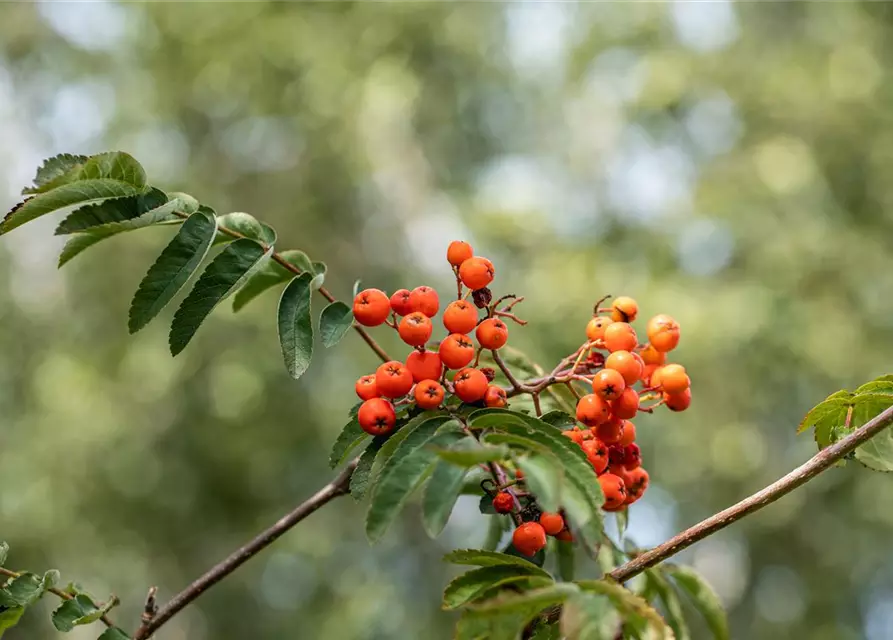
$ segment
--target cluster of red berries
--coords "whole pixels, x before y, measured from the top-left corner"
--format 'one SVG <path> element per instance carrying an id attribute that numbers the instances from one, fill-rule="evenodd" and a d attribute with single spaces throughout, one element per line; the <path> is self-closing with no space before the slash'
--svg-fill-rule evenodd
<path id="1" fill-rule="evenodd" d="M 447 256 L 457 278 L 459 296 L 444 308 L 442 320 L 448 334 L 440 343 L 437 351 L 426 349 L 434 330 L 432 319 L 439 312 L 440 302 L 437 291 L 427 286 L 398 290 L 391 296 L 378 289 L 366 289 L 356 295 L 352 306 L 356 323 L 369 327 L 387 324 L 395 328 L 404 342 L 414 348 L 404 362 L 390 361 L 379 366 L 375 373 L 361 377 L 355 384 L 356 394 L 364 401 L 357 412 L 361 429 L 372 435 L 385 435 L 393 431 L 396 421 L 395 404 L 415 403 L 420 409 L 433 409 L 442 405 L 448 391 L 466 403 L 480 403 L 489 407 L 505 407 L 506 393 L 500 386 L 490 384 L 494 377 L 494 371 L 472 365 L 481 349 L 496 350 L 506 345 L 509 330 L 490 305 L 491 295 L 488 286 L 493 280 L 495 271 L 492 262 L 486 258 L 474 256 L 472 248 L 467 242 L 455 241 L 449 245 Z M 446 370 L 456 370 L 450 382 L 446 377 Z M 476 348 L 470 336 L 473 331 L 480 348 Z M 487 309 L 487 316 L 481 319 L 478 309 Z M 462 294 L 464 285 L 473 300 Z"/>
<path id="2" fill-rule="evenodd" d="M 568 542 L 574 540 L 561 513 L 541 512 L 531 505 L 524 508 L 511 492 L 503 490 L 498 492 L 493 498 L 492 504 L 494 509 L 497 513 L 504 514 L 515 512 L 519 506 L 521 514 L 528 519 L 517 527 L 513 533 L 512 540 L 513 546 L 521 553 L 528 556 L 533 556 L 546 545 L 546 535 L 553 536 L 559 540 Z M 519 470 L 516 475 L 516 482 L 523 482 L 523 473 Z"/>

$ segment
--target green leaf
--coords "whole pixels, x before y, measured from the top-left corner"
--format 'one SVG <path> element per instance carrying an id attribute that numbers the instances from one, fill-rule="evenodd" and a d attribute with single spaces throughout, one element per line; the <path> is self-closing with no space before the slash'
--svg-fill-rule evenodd
<path id="1" fill-rule="evenodd" d="M 279 338 L 286 367 L 292 378 L 297 379 L 309 368 L 313 352 L 313 329 L 311 317 L 311 288 L 312 274 L 304 273 L 292 280 L 283 292 L 278 309 L 278 318 Z"/>
<path id="2" fill-rule="evenodd" d="M 561 629 L 567 640 L 614 640 L 617 635 L 622 623 L 622 619 L 608 598 L 596 594 L 582 592 L 573 595 L 563 604 L 561 619 Z"/>
<path id="3" fill-rule="evenodd" d="M 576 425 L 576 421 L 575 417 L 564 411 L 558 410 L 554 410 L 544 414 L 540 419 L 541 420 L 563 431 L 571 428 Z"/>
<path id="4" fill-rule="evenodd" d="M 132 219 L 158 208 L 168 203 L 168 196 L 159 189 L 151 188 L 148 192 L 132 196 L 110 199 L 99 203 L 87 205 L 77 209 L 62 221 L 55 230 L 55 235 L 64 235 L 84 231 L 91 228 Z"/>
<path id="5" fill-rule="evenodd" d="M 204 212 L 196 212 L 189 217 L 149 270 L 141 282 L 131 304 L 129 315 L 129 330 L 132 335 L 147 325 L 170 301 L 185 284 L 203 261 L 215 236 L 216 228 L 215 219 Z"/>
<path id="6" fill-rule="evenodd" d="M 61 154 L 43 161 L 43 165 L 38 169 L 33 182 L 35 186 L 22 189 L 23 195 L 42 193 L 50 190 L 75 178 L 85 162 L 89 160 L 89 156 L 66 154 Z"/>
<path id="7" fill-rule="evenodd" d="M 353 313 L 351 307 L 340 301 L 335 301 L 325 307 L 320 316 L 319 324 L 320 326 L 320 333 L 323 345 L 327 348 L 337 345 L 351 327 L 353 322 Z"/>
<path id="8" fill-rule="evenodd" d="M 656 638 L 670 640 L 673 636 L 672 631 L 660 615 L 647 601 L 615 582 L 607 580 L 587 580 L 575 582 L 581 589 L 601 594 L 607 596 L 621 612 L 625 614 L 625 619 L 629 622 L 639 622 L 645 624 L 654 634 Z"/>
<path id="9" fill-rule="evenodd" d="M 261 225 L 262 231 L 259 239 L 269 245 L 275 245 L 278 241 L 278 235 L 275 229 L 271 226 L 265 223 L 260 223 Z"/>
<path id="10" fill-rule="evenodd" d="M 546 554 L 545 548 L 539 550 L 532 556 L 522 554 L 514 545 L 512 540 L 502 551 L 508 555 L 515 555 L 528 560 L 532 563 L 541 568 L 544 566 Z"/>
<path id="11" fill-rule="evenodd" d="M 849 391 L 843 390 L 834 393 L 810 410 L 798 426 L 797 434 L 811 427 L 816 427 L 816 441 L 820 441 L 819 432 L 830 434 L 832 428 L 843 423 L 847 410 L 851 403 L 853 395 Z M 828 445 L 820 445 L 820 449 Z"/>
<path id="12" fill-rule="evenodd" d="M 372 473 L 374 461 L 379 451 L 386 440 L 385 438 L 373 438 L 361 456 L 355 469 L 351 477 L 350 488 L 350 494 L 356 500 L 361 500 L 365 495 L 369 485 Z"/>
<path id="13" fill-rule="evenodd" d="M 450 449 L 439 449 L 434 452 L 442 459 L 464 468 L 477 464 L 503 460 L 509 456 L 509 448 L 505 446 L 482 445 L 471 435 L 455 443 Z"/>
<path id="14" fill-rule="evenodd" d="M 234 296 L 233 305 L 233 312 L 238 311 L 255 298 L 269 289 L 292 279 L 296 274 L 275 261 L 271 260 L 247 281 Z M 296 250 L 288 250 L 278 254 L 282 259 L 303 273 L 312 265 L 304 252 Z M 270 242 L 266 244 L 274 244 Z"/>
<path id="15" fill-rule="evenodd" d="M 629 510 L 624 508 L 623 510 L 615 512 L 615 519 L 618 532 L 618 536 L 621 541 L 623 540 L 628 526 Z"/>
<path id="16" fill-rule="evenodd" d="M 30 221 L 49 213 L 69 206 L 113 198 L 136 195 L 146 191 L 146 176 L 141 166 L 129 155 L 116 152 L 91 156 L 70 180 L 49 190 L 30 197 L 12 209 L 0 224 L 0 236 Z"/>
<path id="17" fill-rule="evenodd" d="M 130 640 L 130 636 L 129 636 L 123 631 L 116 627 L 110 627 L 105 630 L 99 637 L 97 640 Z"/>
<path id="18" fill-rule="evenodd" d="M 52 621 L 57 630 L 64 632 L 70 632 L 74 627 L 89 624 L 98 620 L 112 609 L 117 604 L 117 600 L 112 598 L 100 608 L 87 594 L 79 593 L 73 598 L 65 601 L 52 613 Z"/>
<path id="19" fill-rule="evenodd" d="M 727 640 L 730 635 L 725 611 L 719 598 L 707 582 L 696 572 L 690 568 L 677 565 L 667 564 L 662 569 L 687 595 L 696 609 L 701 613 L 716 640 Z"/>
<path id="20" fill-rule="evenodd" d="M 443 411 L 425 411 L 404 423 L 398 417 L 397 429 L 388 436 L 376 458 L 373 466 L 371 482 L 373 485 L 380 477 L 382 470 L 389 462 L 403 442 L 418 429 L 422 429 L 425 435 L 416 436 L 423 442 L 441 427 L 451 421 L 451 417 Z"/>
<path id="21" fill-rule="evenodd" d="M 550 583 L 552 579 L 536 572 L 534 567 L 529 568 L 521 565 L 493 565 L 471 570 L 459 576 L 449 583 L 444 591 L 442 605 L 444 609 L 448 610 L 460 607 L 474 601 L 495 587 L 518 582 L 528 582 L 532 580 L 535 585 L 539 586 Z"/>
<path id="22" fill-rule="evenodd" d="M 554 544 L 556 552 L 558 575 L 562 581 L 573 581 L 576 567 L 575 558 L 575 550 L 573 542 L 562 541 L 555 539 Z"/>
<path id="23" fill-rule="evenodd" d="M 564 473 L 557 457 L 553 455 L 535 454 L 520 459 L 518 463 L 524 473 L 524 480 L 536 498 L 537 502 L 544 511 L 557 512 L 562 504 L 562 488 L 565 483 Z"/>
<path id="24" fill-rule="evenodd" d="M 345 425 L 335 442 L 330 453 L 329 462 L 331 468 L 333 469 L 344 462 L 353 450 L 369 437 L 362 429 L 359 424 L 358 420 L 354 418 Z"/>
<path id="25" fill-rule="evenodd" d="M 59 571 L 51 570 L 40 576 L 26 571 L 10 581 L 0 592 L 0 605 L 11 608 L 16 606 L 27 607 L 40 599 L 47 590 L 55 585 L 59 578 Z"/>
<path id="26" fill-rule="evenodd" d="M 9 550 L 9 545 L 5 542 L 0 542 L 0 567 L 4 566 L 4 564 L 7 558 Z"/>
<path id="27" fill-rule="evenodd" d="M 362 281 L 358 278 L 354 283 L 352 290 L 352 297 L 355 298 L 359 292 L 362 285 Z"/>
<path id="28" fill-rule="evenodd" d="M 664 577 L 659 569 L 650 569 L 645 572 L 647 582 L 656 593 L 663 604 L 666 614 L 665 619 L 675 634 L 675 640 L 690 640 L 691 636 L 684 615 L 681 603 L 678 594 L 668 580 Z"/>
<path id="29" fill-rule="evenodd" d="M 261 242 L 265 242 L 264 237 L 265 233 L 261 223 L 248 213 L 240 212 L 234 212 L 217 217 L 217 224 L 219 229 L 224 229 L 238 233 L 247 238 Z M 234 238 L 223 233 L 218 233 L 215 244 L 232 241 Z"/>
<path id="30" fill-rule="evenodd" d="M 323 262 L 312 262 L 314 277 L 311 283 L 311 288 L 315 291 L 322 287 L 324 283 L 327 270 L 327 265 Z"/>
<path id="31" fill-rule="evenodd" d="M 172 355 L 178 355 L 190 341 L 201 324 L 217 305 L 239 288 L 264 262 L 269 256 L 270 250 L 265 251 L 257 242 L 246 239 L 239 239 L 227 246 L 207 267 L 174 316 L 169 338 Z"/>
<path id="32" fill-rule="evenodd" d="M 522 636 L 528 625 L 542 612 L 546 609 L 557 606 L 577 593 L 575 585 L 567 583 L 558 583 L 519 593 L 504 592 L 496 597 L 468 607 L 467 612 L 462 618 L 457 633 L 466 633 L 465 637 L 485 638 L 489 640 L 516 640 Z M 472 634 L 463 630 L 471 628 Z"/>
<path id="33" fill-rule="evenodd" d="M 855 459 L 869 469 L 885 472 L 893 471 L 893 433 L 890 428 L 883 430 L 855 450 Z M 857 395 L 854 401 L 853 413 L 850 424 L 850 431 L 861 427 L 893 404 L 893 395 L 872 392 Z"/>
<path id="34" fill-rule="evenodd" d="M 440 534 L 447 523 L 457 500 L 461 493 L 467 468 L 459 467 L 444 460 L 441 460 L 435 464 L 433 472 L 426 486 L 423 500 L 422 511 L 423 526 L 430 537 L 435 538 Z"/>
<path id="35" fill-rule="evenodd" d="M 535 572 L 541 576 L 549 578 L 549 574 L 528 560 L 522 557 L 499 552 L 476 549 L 457 549 L 445 555 L 443 561 L 454 564 L 484 567 L 502 565 L 518 565 Z"/>
<path id="36" fill-rule="evenodd" d="M 3 636 L 5 631 L 17 625 L 25 610 L 25 607 L 5 607 L 0 604 L 0 639 Z"/>
<path id="37" fill-rule="evenodd" d="M 495 552 L 499 545 L 505 532 L 507 531 L 509 524 L 508 518 L 501 516 L 493 516 L 488 518 L 488 527 L 485 539 L 482 545 L 482 550 L 491 552 Z"/>
<path id="38" fill-rule="evenodd" d="M 423 445 L 446 445 L 460 437 L 460 433 L 443 430 L 433 435 L 429 434 L 426 425 L 437 420 L 429 420 L 404 439 L 393 455 L 383 468 L 373 490 L 370 504 L 366 519 L 366 533 L 371 542 L 377 542 L 387 530 L 412 492 L 417 488 L 436 459 L 436 455 Z"/>
<path id="39" fill-rule="evenodd" d="M 854 395 L 873 393 L 878 393 L 890 395 L 893 395 L 893 375 L 887 375 L 862 385 L 855 390 Z"/>
<path id="40" fill-rule="evenodd" d="M 543 421 L 530 415 L 507 409 L 499 408 L 484 408 L 473 411 L 468 417 L 469 425 L 477 429 L 490 428 L 498 429 L 511 424 L 522 426 L 536 431 L 559 436 L 563 430 L 552 424 Z M 585 461 L 585 456 L 580 449 L 580 454 Z"/>

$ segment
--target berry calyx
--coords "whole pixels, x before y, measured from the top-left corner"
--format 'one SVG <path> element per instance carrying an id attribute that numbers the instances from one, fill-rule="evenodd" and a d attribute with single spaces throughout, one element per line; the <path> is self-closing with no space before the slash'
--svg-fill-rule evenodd
<path id="1" fill-rule="evenodd" d="M 633 322 L 636 318 L 638 311 L 638 306 L 636 301 L 631 297 L 621 296 L 613 300 L 611 307 L 611 317 L 616 322 Z"/>
<path id="2" fill-rule="evenodd" d="M 488 384 L 486 377 L 481 371 L 473 368 L 465 368 L 457 372 L 453 379 L 455 394 L 464 402 L 469 403 L 478 401 L 484 398 L 487 392 Z"/>
<path id="3" fill-rule="evenodd" d="M 425 286 L 419 286 L 412 290 L 410 294 L 410 303 L 412 311 L 422 313 L 429 318 L 435 316 L 439 308 L 439 297 L 437 293 L 433 288 Z"/>
<path id="4" fill-rule="evenodd" d="M 626 420 L 635 417 L 639 409 L 640 403 L 640 398 L 638 393 L 633 389 L 628 387 L 618 398 L 611 403 L 611 412 L 615 417 Z"/>
<path id="5" fill-rule="evenodd" d="M 393 312 L 400 316 L 405 316 L 412 312 L 413 310 L 410 300 L 410 291 L 406 289 L 401 289 L 393 293 L 390 299 L 390 306 Z"/>
<path id="6" fill-rule="evenodd" d="M 605 328 L 609 325 L 613 323 L 613 320 L 607 317 L 595 316 L 588 323 L 586 327 L 586 332 L 587 338 L 591 341 L 595 341 L 603 338 Z"/>
<path id="7" fill-rule="evenodd" d="M 515 504 L 512 494 L 506 491 L 501 491 L 494 496 L 492 503 L 494 510 L 498 513 L 503 514 L 513 512 Z"/>
<path id="8" fill-rule="evenodd" d="M 364 326 L 377 326 L 383 324 L 386 320 L 391 311 L 390 300 L 384 292 L 378 289 L 367 289 L 358 293 L 354 300 L 353 307 L 354 318 L 360 324 Z"/>
<path id="9" fill-rule="evenodd" d="M 464 285 L 473 290 L 481 289 L 488 286 L 492 281 L 495 275 L 495 270 L 491 261 L 486 258 L 480 257 L 471 257 L 460 264 L 459 271 L 459 276 Z"/>
<path id="10" fill-rule="evenodd" d="M 426 410 L 435 408 L 441 405 L 444 399 L 445 391 L 443 387 L 437 381 L 428 379 L 420 382 L 416 385 L 413 394 L 417 405 L 421 408 Z"/>
<path id="11" fill-rule="evenodd" d="M 440 356 L 436 353 L 432 351 L 420 351 L 414 350 L 409 355 L 405 363 L 413 378 L 414 382 L 419 382 L 423 380 L 438 380 L 443 372 L 443 365 Z"/>
<path id="12" fill-rule="evenodd" d="M 388 401 L 381 398 L 372 398 L 364 402 L 359 409 L 357 418 L 362 430 L 374 436 L 386 435 L 392 431 L 396 422 L 396 414 L 393 405 Z"/>
<path id="13" fill-rule="evenodd" d="M 433 326 L 429 317 L 423 313 L 418 311 L 414 311 L 403 318 L 398 327 L 398 332 L 402 340 L 406 343 L 412 346 L 422 346 L 427 342 L 433 331 Z"/>
<path id="14" fill-rule="evenodd" d="M 546 534 L 554 536 L 561 532 L 565 527 L 565 523 L 563 518 L 560 514 L 545 512 L 540 515 L 539 522 Z"/>
<path id="15" fill-rule="evenodd" d="M 478 313 L 474 305 L 466 300 L 457 300 L 450 303 L 446 308 L 443 315 L 443 323 L 447 330 L 451 333 L 467 334 L 474 330 L 478 323 Z"/>
<path id="16" fill-rule="evenodd" d="M 448 369 L 460 369 L 466 366 L 474 359 L 475 353 L 474 345 L 467 335 L 459 334 L 452 334 L 441 342 L 438 352 L 443 363 Z"/>
<path id="17" fill-rule="evenodd" d="M 590 427 L 598 425 L 608 420 L 610 416 L 610 407 L 608 403 L 598 396 L 594 394 L 587 394 L 581 398 L 578 402 L 576 410 L 576 416 L 577 420 Z"/>
<path id="18" fill-rule="evenodd" d="M 609 351 L 614 352 L 622 350 L 631 351 L 638 345 L 638 339 L 635 331 L 632 326 L 625 322 L 614 322 L 605 328 L 603 338 L 604 345 Z"/>
<path id="19" fill-rule="evenodd" d="M 355 382 L 355 390 L 359 398 L 363 400 L 368 400 L 379 396 L 376 386 L 376 375 L 364 375 Z"/>
<path id="20" fill-rule="evenodd" d="M 476 333 L 476 337 L 479 343 L 483 348 L 488 349 L 495 350 L 500 348 L 506 344 L 508 337 L 508 330 L 506 325 L 500 318 L 490 318 L 483 321 L 477 328 Z"/>
<path id="21" fill-rule="evenodd" d="M 598 477 L 599 482 L 605 497 L 604 507 L 607 509 L 617 508 L 623 505 L 627 495 L 623 479 L 612 473 L 606 473 Z"/>
<path id="22" fill-rule="evenodd" d="M 592 382 L 592 386 L 594 393 L 604 400 L 611 401 L 617 398 L 626 389 L 626 383 L 623 377 L 618 371 L 611 369 L 603 369 L 594 376 Z"/>
<path id="23" fill-rule="evenodd" d="M 454 267 L 458 267 L 467 260 L 473 257 L 473 248 L 469 243 L 457 240 L 450 243 L 447 250 L 447 261 Z"/>
<path id="24" fill-rule="evenodd" d="M 490 384 L 487 388 L 484 398 L 485 405 L 488 407 L 492 407 L 501 408 L 507 406 L 507 399 L 506 392 L 501 387 Z"/>
<path id="25" fill-rule="evenodd" d="M 521 553 L 529 557 L 533 556 L 546 546 L 546 534 L 544 529 L 539 523 L 533 522 L 525 522 L 513 531 L 512 541 L 515 548 Z"/>
<path id="26" fill-rule="evenodd" d="M 410 390 L 413 384 L 413 378 L 411 373 L 406 366 L 398 361 L 389 361 L 379 366 L 376 371 L 375 378 L 377 390 L 379 394 L 388 398 L 397 398 L 406 395 Z"/>

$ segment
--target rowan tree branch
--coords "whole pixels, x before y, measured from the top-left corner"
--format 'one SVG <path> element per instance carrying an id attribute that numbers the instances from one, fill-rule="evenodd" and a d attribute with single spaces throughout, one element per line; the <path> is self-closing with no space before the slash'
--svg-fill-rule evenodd
<path id="1" fill-rule="evenodd" d="M 356 458 L 333 480 L 266 530 L 216 565 L 174 597 L 156 612 L 151 619 L 144 621 L 134 634 L 133 640 L 145 640 L 180 611 L 195 600 L 208 589 L 232 573 L 240 566 L 264 549 L 297 524 L 331 500 L 349 493 L 350 479 L 358 461 Z"/>

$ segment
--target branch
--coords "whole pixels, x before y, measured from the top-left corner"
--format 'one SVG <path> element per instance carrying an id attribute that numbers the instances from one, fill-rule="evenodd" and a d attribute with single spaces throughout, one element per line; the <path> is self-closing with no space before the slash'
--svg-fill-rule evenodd
<path id="1" fill-rule="evenodd" d="M 71 600 L 75 596 L 55 588 L 50 588 L 46 590 L 55 595 L 63 600 Z M 0 567 L 0 575 L 14 579 L 19 577 L 23 574 Z M 104 614 L 100 619 L 107 627 L 114 627 L 114 623 Z M 113 595 L 112 599 L 118 600 Z"/>
<path id="2" fill-rule="evenodd" d="M 274 542 L 278 538 L 315 511 L 335 498 L 345 495 L 349 492 L 350 479 L 357 464 L 356 458 L 332 481 L 276 523 L 212 568 L 164 605 L 150 620 L 144 621 L 134 635 L 132 640 L 145 640 L 170 619 L 208 589 L 233 572 L 241 565 Z"/>
<path id="3" fill-rule="evenodd" d="M 704 520 L 657 547 L 641 554 L 611 572 L 610 577 L 619 582 L 624 582 L 645 570 L 658 564 L 704 538 L 726 527 L 751 513 L 755 512 L 772 503 L 820 474 L 893 423 L 893 407 L 890 407 L 843 439 L 819 452 L 805 463 L 767 487 L 734 505 Z"/>

